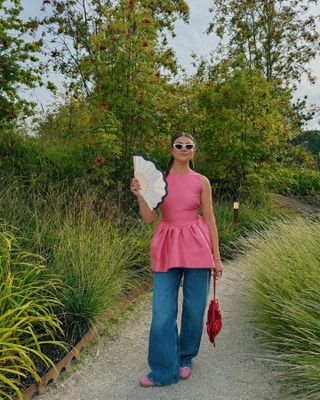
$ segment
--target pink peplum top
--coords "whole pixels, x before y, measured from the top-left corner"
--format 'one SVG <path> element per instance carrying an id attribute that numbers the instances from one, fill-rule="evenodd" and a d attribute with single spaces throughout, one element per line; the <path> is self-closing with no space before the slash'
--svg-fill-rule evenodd
<path id="1" fill-rule="evenodd" d="M 157 223 L 150 244 L 150 257 L 152 269 L 156 272 L 166 272 L 168 269 L 177 267 L 192 268 L 210 268 L 215 267 L 212 253 L 213 250 L 209 228 L 206 220 L 197 212 L 201 206 L 201 181 L 200 174 L 194 171 L 190 171 L 184 173 L 170 172 L 167 178 L 167 187 L 168 193 L 163 202 L 159 207 L 161 212 L 162 217 Z"/>

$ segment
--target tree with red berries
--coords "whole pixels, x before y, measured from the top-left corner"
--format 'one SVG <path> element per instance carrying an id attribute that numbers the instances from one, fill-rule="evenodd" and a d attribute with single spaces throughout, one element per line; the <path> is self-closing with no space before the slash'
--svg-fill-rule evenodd
<path id="1" fill-rule="evenodd" d="M 188 19 L 188 7 L 185 1 L 177 1 L 167 0 L 163 2 L 128 0 L 111 1 L 99 0 L 88 0 L 80 2 L 52 0 L 50 7 L 52 15 L 43 19 L 48 28 L 47 32 L 55 36 L 54 50 L 58 52 L 57 56 L 51 59 L 55 69 L 60 71 L 71 81 L 66 94 L 72 96 L 76 93 L 88 102 L 95 103 L 106 119 L 107 123 L 103 128 L 106 135 L 110 131 L 110 114 L 119 122 L 118 142 L 122 149 L 113 159 L 108 156 L 109 164 L 114 165 L 114 177 L 123 183 L 126 192 L 123 198 L 125 205 L 132 196 L 129 190 L 132 171 L 132 156 L 135 151 L 152 149 L 154 138 L 159 136 L 160 119 L 164 117 L 159 110 L 159 103 L 163 101 L 169 80 L 177 71 L 177 64 L 173 50 L 167 44 L 167 31 L 174 33 L 173 25 L 177 18 Z M 46 11 L 49 14 L 49 6 Z"/>

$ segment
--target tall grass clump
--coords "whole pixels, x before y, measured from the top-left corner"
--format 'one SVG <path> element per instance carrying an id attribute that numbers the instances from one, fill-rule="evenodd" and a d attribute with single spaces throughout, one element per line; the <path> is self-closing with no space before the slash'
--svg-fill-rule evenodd
<path id="1" fill-rule="evenodd" d="M 239 268 L 245 268 L 252 284 L 249 290 L 249 298 L 254 306 L 253 317 L 260 335 L 261 342 L 267 351 L 267 357 L 278 367 L 279 377 L 285 391 L 286 398 L 315 400 L 320 398 L 320 251 L 320 215 L 307 218 L 299 217 L 292 221 L 278 220 L 268 230 L 261 232 L 257 231 L 249 237 L 239 241 L 243 252 L 239 259 Z"/>
<path id="2" fill-rule="evenodd" d="M 252 231 L 263 230 L 267 228 L 271 224 L 273 219 L 277 219 L 281 215 L 280 211 L 274 210 L 272 206 L 271 196 L 266 192 L 264 198 L 258 203 L 251 201 L 250 198 L 246 199 L 240 206 L 238 216 L 238 223 L 234 223 L 234 219 L 233 202 L 229 201 L 219 202 L 214 202 L 213 207 L 218 232 L 221 251 L 224 257 L 231 258 L 238 254 L 238 247 L 237 239 L 239 238 L 248 236 Z"/>
<path id="3" fill-rule="evenodd" d="M 109 220 L 105 220 L 92 218 L 92 214 L 84 212 L 76 218 L 71 214 L 66 217 L 62 224 L 54 253 L 54 269 L 62 278 L 64 284 L 59 296 L 65 307 L 65 314 L 63 315 L 64 329 L 70 339 L 75 342 L 89 329 L 97 323 L 107 310 L 116 304 L 124 293 L 138 284 L 141 279 L 145 277 L 148 264 L 139 265 L 139 259 L 143 259 L 145 248 L 137 236 L 137 229 L 122 231 Z"/>
<path id="4" fill-rule="evenodd" d="M 42 352 L 41 346 L 50 344 L 59 346 L 66 349 L 63 343 L 55 340 L 54 333 L 63 334 L 60 322 L 54 312 L 55 308 L 61 306 L 54 294 L 58 289 L 60 283 L 58 279 L 52 277 L 43 263 L 43 258 L 37 255 L 26 252 L 21 247 L 16 236 L 3 225 L 0 228 L 0 399 L 11 399 L 14 394 L 22 400 L 21 385 L 23 378 L 33 378 L 40 382 L 40 378 L 35 361 L 40 360 L 46 365 L 54 366 L 52 360 Z"/>
<path id="5" fill-rule="evenodd" d="M 17 181 L 9 182 L 3 178 L 3 189 L 0 194 L 0 216 L 11 224 L 15 224 L 28 238 L 29 251 L 45 256 L 49 269 L 63 281 L 57 296 L 64 306 L 56 312 L 62 323 L 68 344 L 73 345 L 116 303 L 123 294 L 150 274 L 148 247 L 151 227 L 132 214 L 130 209 L 125 216 L 110 197 L 102 200 L 96 190 L 92 189 L 84 193 L 57 190 L 53 187 L 45 193 L 40 193 L 35 190 L 24 190 Z"/>

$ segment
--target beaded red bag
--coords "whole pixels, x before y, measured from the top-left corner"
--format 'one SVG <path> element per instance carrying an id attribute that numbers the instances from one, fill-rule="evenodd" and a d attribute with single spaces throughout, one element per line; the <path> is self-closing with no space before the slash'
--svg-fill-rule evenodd
<path id="1" fill-rule="evenodd" d="M 207 315 L 207 320 L 206 324 L 207 328 L 207 332 L 209 337 L 210 342 L 213 343 L 213 344 L 215 348 L 215 339 L 218 334 L 221 330 L 222 326 L 222 317 L 218 301 L 216 298 L 216 271 L 213 267 L 211 271 L 211 275 L 213 278 L 213 298 L 210 303 Z"/>

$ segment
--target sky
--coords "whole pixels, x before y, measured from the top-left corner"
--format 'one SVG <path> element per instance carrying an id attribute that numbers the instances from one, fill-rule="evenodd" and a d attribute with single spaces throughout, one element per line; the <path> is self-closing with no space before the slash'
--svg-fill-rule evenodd
<path id="1" fill-rule="evenodd" d="M 191 74 L 194 70 L 191 64 L 192 60 L 191 56 L 192 52 L 205 57 L 209 58 L 211 51 L 215 49 L 218 41 L 214 34 L 206 35 L 205 32 L 208 26 L 211 16 L 208 10 L 211 5 L 211 0 L 188 0 L 190 11 L 190 23 L 187 24 L 182 21 L 177 21 L 175 25 L 176 37 L 169 40 L 176 53 L 178 61 L 185 69 L 187 73 Z M 315 104 L 320 107 L 320 92 L 319 88 L 320 72 L 320 57 L 310 63 L 310 67 L 317 78 L 316 84 L 312 85 L 308 83 L 306 76 L 302 76 L 302 79 L 294 96 L 294 100 L 301 98 L 306 95 L 308 96 L 308 101 Z M 63 102 L 54 97 L 49 91 L 44 88 L 38 88 L 34 89 L 29 89 L 23 92 L 22 96 L 38 103 L 37 109 L 49 110 L 51 104 L 56 101 Z M 43 0 L 21 0 L 22 4 L 25 8 L 21 18 L 27 19 L 28 17 L 45 16 L 41 9 Z M 65 92 L 62 85 L 63 77 L 53 72 L 46 78 L 52 80 L 58 87 L 61 93 Z M 320 129 L 320 112 L 313 120 L 309 122 L 307 129 Z"/>

